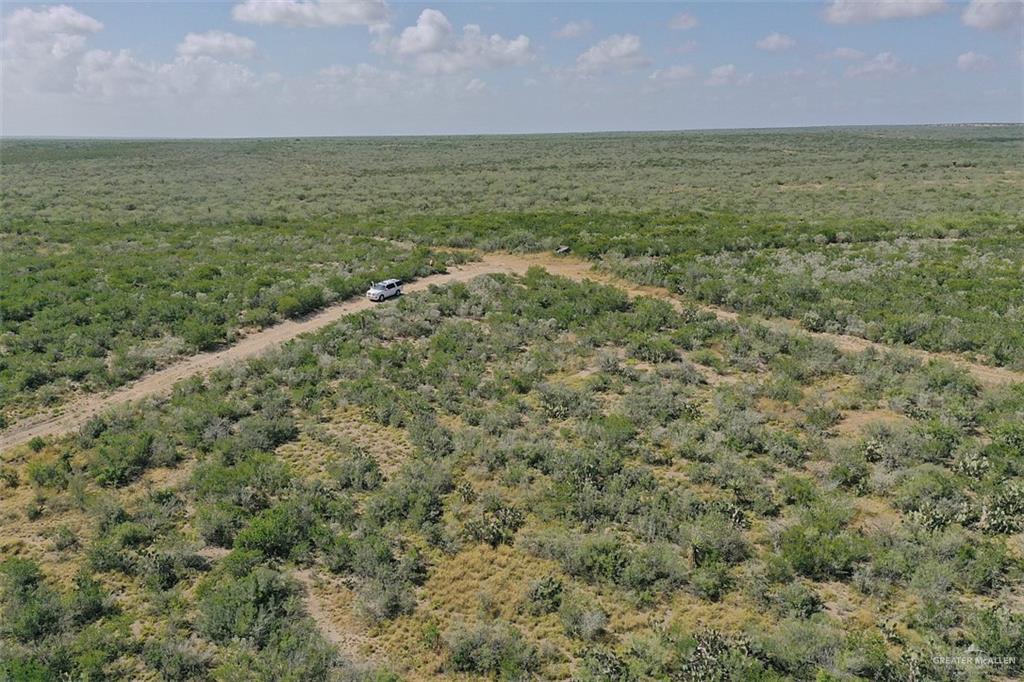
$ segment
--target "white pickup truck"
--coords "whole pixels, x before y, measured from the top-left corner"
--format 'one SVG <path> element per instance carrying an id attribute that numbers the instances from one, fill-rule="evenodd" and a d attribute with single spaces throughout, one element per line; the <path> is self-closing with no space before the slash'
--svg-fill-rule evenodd
<path id="1" fill-rule="evenodd" d="M 366 293 L 367 298 L 372 301 L 379 302 L 383 301 L 389 298 L 401 295 L 403 282 L 397 279 L 388 279 L 377 283 L 373 283 Z"/>

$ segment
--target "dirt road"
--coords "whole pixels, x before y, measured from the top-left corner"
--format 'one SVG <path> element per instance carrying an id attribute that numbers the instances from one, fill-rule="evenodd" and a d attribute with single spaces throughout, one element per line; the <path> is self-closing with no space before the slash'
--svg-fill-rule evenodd
<path id="1" fill-rule="evenodd" d="M 256 356 L 301 334 L 317 330 L 347 315 L 376 305 L 361 298 L 341 302 L 303 320 L 287 321 L 248 336 L 232 346 L 219 351 L 199 354 L 182 360 L 111 393 L 89 395 L 72 401 L 56 412 L 32 417 L 16 423 L 0 434 L 0 451 L 25 443 L 37 436 L 44 437 L 70 432 L 78 428 L 94 415 L 119 404 L 169 392 L 178 381 L 194 375 L 204 375 L 224 364 Z M 559 257 L 548 254 L 516 254 L 490 253 L 482 255 L 481 260 L 457 266 L 447 273 L 428 276 L 406 285 L 405 290 L 410 293 L 426 289 L 431 285 L 467 281 L 480 275 L 491 273 L 524 274 L 531 266 L 541 266 L 553 274 L 576 280 L 589 279 L 619 286 L 631 296 L 645 295 L 669 301 L 678 309 L 690 305 L 663 288 L 638 286 L 594 269 L 590 263 L 572 257 Z M 1001 368 L 971 363 L 955 356 L 902 348 L 905 353 L 922 358 L 942 358 L 964 367 L 983 384 L 992 385 L 1024 381 L 1024 374 Z M 872 347 L 890 351 L 892 347 L 855 337 L 834 334 L 803 332 L 829 341 L 845 352 L 859 352 Z M 779 329 L 796 330 L 796 322 L 787 320 L 767 320 L 766 324 Z M 734 312 L 702 305 L 721 319 L 733 320 L 739 316 Z"/>

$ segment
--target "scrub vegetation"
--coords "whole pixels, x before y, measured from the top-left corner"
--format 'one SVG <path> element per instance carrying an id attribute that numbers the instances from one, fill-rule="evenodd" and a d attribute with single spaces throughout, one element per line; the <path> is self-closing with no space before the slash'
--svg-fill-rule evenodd
<path id="1" fill-rule="evenodd" d="M 5 673 L 30 678 L 93 675 L 231 680 L 251 671 L 267 679 L 493 676 L 505 679 L 960 679 L 961 670 L 932 663 L 973 644 L 1003 662 L 987 673 L 1021 675 L 1023 621 L 1017 608 L 1022 564 L 1016 542 L 1024 525 L 1024 386 L 986 390 L 952 366 L 872 353 L 844 356 L 828 344 L 643 298 L 630 301 L 618 289 L 556 278 L 536 268 L 525 277 L 485 276 L 357 314 L 271 355 L 180 384 L 172 395 L 97 418 L 76 435 L 22 450 L 3 503 L 5 537 Z M 299 570 L 348 594 L 330 614 L 353 630 L 354 645 L 342 654 L 325 642 L 308 614 Z M 362 421 L 400 433 L 413 451 L 388 473 L 351 434 Z M 300 476 L 282 454 L 299 447 L 311 473 Z"/>
<path id="2" fill-rule="evenodd" d="M 1024 382 L 982 383 L 954 362 L 900 353 L 903 345 L 1016 369 L 1024 367 L 1024 252 L 1020 126 L 365 140 L 105 141 L 3 140 L 0 167 L 0 415 L 8 422 L 81 393 L 121 385 L 154 368 L 361 292 L 370 278 L 424 276 L 485 250 L 548 250 L 560 244 L 627 281 L 668 287 L 679 305 L 533 269 L 522 276 L 492 274 L 423 291 L 352 314 L 263 356 L 182 381 L 170 392 L 98 414 L 76 433 L 38 438 L 0 453 L 0 680 L 420 680 L 980 680 L 1024 677 Z M 855 335 L 892 345 L 891 351 L 844 352 L 806 329 Z M 716 317 L 707 304 L 749 315 Z"/>
<path id="3" fill-rule="evenodd" d="M 0 296 L 0 413 L 11 422 L 16 414 L 59 402 L 75 391 L 91 392 L 117 387 L 183 356 L 228 345 L 244 333 L 308 314 L 330 303 L 362 293 L 370 281 L 386 276 L 413 278 L 444 270 L 446 264 L 462 259 L 455 253 L 435 253 L 424 247 L 405 248 L 378 241 L 352 237 L 328 228 L 274 227 L 253 224 L 235 228 L 182 226 L 159 228 L 42 224 L 15 228 L 3 235 L 0 270 L 5 274 Z"/>
<path id="4" fill-rule="evenodd" d="M 547 249 L 562 243 L 631 279 L 677 288 L 692 299 L 760 315 L 793 317 L 812 330 L 825 329 L 928 350 L 964 353 L 981 362 L 1024 368 L 1024 289 L 1021 265 L 1024 131 L 1018 125 L 496 137 L 194 141 L 3 140 L 0 207 L 4 244 L 0 265 L 33 290 L 15 289 L 0 304 L 5 334 L 20 332 L 34 296 L 63 302 L 67 285 L 81 288 L 110 280 L 115 293 L 123 277 L 136 298 L 159 287 L 132 267 L 170 268 L 182 285 L 159 294 L 208 295 L 200 329 L 170 329 L 170 340 L 151 330 L 142 335 L 152 345 L 212 343 L 228 338 L 240 310 L 249 310 L 257 323 L 317 302 L 305 270 L 360 258 L 361 248 L 344 243 L 344 234 L 384 235 L 425 244 L 523 250 Z M 87 336 L 62 361 L 71 373 L 105 382 L 94 362 L 120 343 L 120 355 L 163 353 L 129 339 L 95 344 Z M 55 365 L 50 357 L 29 357 L 1 370 L 8 394 L 22 383 L 51 383 L 37 364 Z M 247 255 L 247 271 L 211 273 L 205 253 L 209 248 Z M 263 281 L 277 282 L 293 279 L 285 303 L 254 296 Z M 30 334 L 7 354 L 36 354 L 51 344 Z M 70 312 L 47 323 L 62 328 L 78 326 Z M 245 278 L 229 288 L 210 285 L 211 277 Z M 221 307 L 220 296 L 234 296 L 235 307 Z M 371 272 L 391 263 L 387 259 L 369 264 Z"/>

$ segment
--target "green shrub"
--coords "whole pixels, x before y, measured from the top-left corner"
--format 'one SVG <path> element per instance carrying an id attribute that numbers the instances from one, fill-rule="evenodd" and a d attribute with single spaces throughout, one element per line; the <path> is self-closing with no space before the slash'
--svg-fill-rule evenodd
<path id="1" fill-rule="evenodd" d="M 825 618 L 818 616 L 809 620 L 787 619 L 775 623 L 772 628 L 756 633 L 756 646 L 759 657 L 770 662 L 775 669 L 799 679 L 813 679 L 817 672 L 833 668 L 835 658 L 843 642 L 842 634 Z"/>
<path id="2" fill-rule="evenodd" d="M 141 524 L 133 521 L 123 521 L 103 530 L 100 536 L 92 543 L 87 552 L 87 556 L 90 566 L 98 571 L 117 570 L 127 574 L 133 574 L 139 566 L 141 550 L 152 542 L 154 535 L 152 531 Z"/>
<path id="3" fill-rule="evenodd" d="M 631 682 L 637 678 L 632 674 L 627 663 L 612 650 L 604 647 L 592 646 L 584 651 L 576 673 L 573 679 L 579 682 Z"/>
<path id="4" fill-rule="evenodd" d="M 236 506 L 249 513 L 257 512 L 269 506 L 273 498 L 290 484 L 291 476 L 285 463 L 267 452 L 250 452 L 242 455 L 233 464 L 214 457 L 197 467 L 191 477 L 198 499 L 211 502 L 222 502 Z"/>
<path id="5" fill-rule="evenodd" d="M 182 322 L 181 336 L 188 345 L 198 351 L 204 351 L 211 350 L 226 340 L 226 331 L 223 325 L 199 319 L 190 319 Z"/>
<path id="6" fill-rule="evenodd" d="M 934 464 L 923 464 L 909 471 L 893 493 L 893 503 L 901 510 L 910 513 L 911 517 L 930 528 L 941 528 L 956 520 L 964 520 L 966 511 L 965 498 L 954 476 L 945 469 Z"/>
<path id="7" fill-rule="evenodd" d="M 196 512 L 195 523 L 200 536 L 204 541 L 211 545 L 221 547 L 231 547 L 238 532 L 244 525 L 245 513 L 241 508 L 226 502 L 219 502 L 214 504 L 204 504 L 199 506 Z"/>
<path id="8" fill-rule="evenodd" d="M 678 357 L 678 352 L 675 344 L 668 337 L 646 334 L 633 334 L 627 340 L 627 351 L 629 356 L 645 362 L 658 363 L 672 361 Z"/>
<path id="9" fill-rule="evenodd" d="M 648 603 L 659 597 L 666 595 L 685 581 L 685 573 L 681 560 L 681 549 L 672 545 L 662 544 L 651 546 L 644 546 L 631 553 L 619 579 L 619 584 L 635 592 L 641 603 Z"/>
<path id="10" fill-rule="evenodd" d="M 52 538 L 55 549 L 59 551 L 66 551 L 75 549 L 79 547 L 79 541 L 75 533 L 67 525 L 62 525 L 57 528 L 54 533 Z"/>
<path id="11" fill-rule="evenodd" d="M 104 437 L 104 442 L 98 447 L 89 464 L 90 469 L 100 485 L 121 487 L 133 481 L 143 472 L 150 462 L 154 437 L 150 432 L 120 434 Z"/>
<path id="12" fill-rule="evenodd" d="M 45 495 L 41 493 L 36 493 L 31 500 L 26 506 L 25 512 L 27 520 L 34 521 L 40 518 L 43 514 L 46 508 L 47 499 Z"/>
<path id="13" fill-rule="evenodd" d="M 61 490 L 66 489 L 72 470 L 69 453 L 66 453 L 54 461 L 44 461 L 37 459 L 30 461 L 26 467 L 26 472 L 30 481 L 36 486 Z"/>
<path id="14" fill-rule="evenodd" d="M 719 601 L 732 588 L 734 581 L 728 566 L 719 562 L 705 562 L 694 570 L 690 575 L 689 584 L 695 593 L 699 596 L 710 601 Z"/>
<path id="15" fill-rule="evenodd" d="M 868 477 L 870 473 L 869 465 L 861 452 L 851 450 L 839 452 L 836 461 L 829 474 L 830 478 L 843 488 L 848 489 L 862 495 L 867 489 Z"/>
<path id="16" fill-rule="evenodd" d="M 1019 675 L 1024 673 L 1024 617 L 1006 608 L 998 606 L 976 611 L 970 619 L 967 630 L 967 639 L 987 656 L 997 659 L 995 669 L 1007 675 Z"/>
<path id="17" fill-rule="evenodd" d="M 529 679 L 538 666 L 538 657 L 535 649 L 517 630 L 503 623 L 493 623 L 467 627 L 459 627 L 448 632 L 444 637 L 448 651 L 448 665 L 452 671 L 484 676 L 498 677 L 503 680 L 516 680 Z"/>
<path id="18" fill-rule="evenodd" d="M 535 580 L 531 583 L 525 597 L 525 611 L 535 616 L 552 613 L 558 610 L 562 602 L 564 587 L 562 581 L 552 575 Z"/>
<path id="19" fill-rule="evenodd" d="M 294 439 L 298 434 L 298 429 L 293 418 L 285 415 L 266 416 L 259 414 L 241 419 L 238 424 L 238 430 L 235 440 L 235 445 L 238 452 L 245 453 L 258 451 L 263 452 L 271 452 L 280 445 Z"/>
<path id="20" fill-rule="evenodd" d="M 234 547 L 243 550 L 257 550 L 269 557 L 287 558 L 296 553 L 303 554 L 309 550 L 308 543 L 317 530 L 318 521 L 304 505 L 286 502 L 261 512 L 244 528 L 235 536 Z"/>
<path id="21" fill-rule="evenodd" d="M 525 522 L 524 513 L 512 506 L 507 506 L 496 500 L 486 507 L 479 518 L 472 519 L 466 523 L 466 533 L 474 542 L 483 542 L 495 547 L 502 544 L 512 545 L 516 533 Z"/>
<path id="22" fill-rule="evenodd" d="M 822 610 L 823 602 L 821 598 L 813 588 L 800 581 L 793 581 L 777 587 L 771 596 L 771 604 L 774 611 L 781 617 L 806 618 Z"/>
<path id="23" fill-rule="evenodd" d="M 788 475 L 778 479 L 778 485 L 784 500 L 788 504 L 793 504 L 803 506 L 808 506 L 813 504 L 819 500 L 819 496 L 818 487 L 812 479 L 800 476 L 792 475 Z"/>
<path id="24" fill-rule="evenodd" d="M 198 625 L 201 632 L 215 642 L 225 643 L 235 638 L 248 638 L 258 647 L 264 647 L 275 632 L 297 617 L 300 609 L 294 586 L 285 576 L 267 568 L 256 567 L 250 573 L 237 577 L 226 575 L 215 577 L 200 584 L 197 601 L 200 614 Z"/>
<path id="25" fill-rule="evenodd" d="M 70 593 L 67 605 L 67 610 L 73 622 L 79 626 L 93 621 L 115 610 L 111 595 L 99 581 L 86 573 L 80 572 L 75 579 L 74 588 Z"/>
<path id="26" fill-rule="evenodd" d="M 411 420 L 408 426 L 408 433 L 410 440 L 419 452 L 431 458 L 439 458 L 444 457 L 452 453 L 454 449 L 454 445 L 451 432 L 440 424 L 432 415 L 427 416 L 421 415 Z"/>
<path id="27" fill-rule="evenodd" d="M 699 567 L 707 563 L 718 563 L 735 564 L 743 561 L 749 556 L 750 550 L 749 545 L 741 533 L 730 520 L 721 514 L 709 513 L 698 519 L 694 528 L 692 540 L 692 549 L 694 564 Z"/>
<path id="28" fill-rule="evenodd" d="M 610 535 L 586 535 L 565 550 L 561 560 L 565 570 L 573 575 L 594 582 L 599 581 L 618 582 L 630 554 L 617 537 Z"/>
<path id="29" fill-rule="evenodd" d="M 5 488 L 16 488 L 20 483 L 20 477 L 17 470 L 14 467 L 6 466 L 0 466 L 0 483 L 2 483 Z"/>
<path id="30" fill-rule="evenodd" d="M 561 601 L 558 613 L 566 635 L 571 638 L 589 642 L 595 640 L 603 634 L 608 623 L 608 617 L 605 611 L 595 602 L 581 592 L 575 592 L 564 596 Z"/>
<path id="31" fill-rule="evenodd" d="M 0 679 L 13 680 L 20 682 L 50 682 L 57 673 L 46 666 L 43 662 L 15 655 L 0 657 Z"/>
<path id="32" fill-rule="evenodd" d="M 361 491 L 368 491 L 378 489 L 383 479 L 378 462 L 374 457 L 363 451 L 357 451 L 332 462 L 328 467 L 328 471 L 342 489 Z"/>
<path id="33" fill-rule="evenodd" d="M 876 630 L 855 630 L 847 634 L 841 650 L 837 653 L 834 668 L 839 672 L 838 676 L 853 675 L 864 679 L 879 680 L 896 680 L 910 677 L 907 670 L 902 670 L 889 658 L 888 647 L 882 634 Z"/>
<path id="34" fill-rule="evenodd" d="M 304 315 L 317 309 L 323 307 L 325 301 L 322 288 L 314 286 L 304 286 L 296 289 L 287 294 L 280 296 L 275 303 L 275 310 L 282 316 L 288 318 Z"/>
<path id="35" fill-rule="evenodd" d="M 411 584 L 395 578 L 373 578 L 362 585 L 357 592 L 357 601 L 356 606 L 361 614 L 372 623 L 376 623 L 386 620 L 390 620 L 402 615 L 411 613 L 416 605 L 416 596 Z"/>
<path id="36" fill-rule="evenodd" d="M 190 680 L 204 679 L 212 662 L 212 653 L 198 646 L 197 642 L 175 638 L 161 638 L 148 641 L 143 651 L 143 657 L 147 664 L 161 675 L 164 679 L 176 682 L 186 682 Z"/>
<path id="37" fill-rule="evenodd" d="M 807 446 L 794 435 L 784 431 L 770 430 L 766 442 L 766 450 L 771 457 L 781 463 L 793 467 L 800 467 L 808 457 Z"/>
<path id="38" fill-rule="evenodd" d="M 592 414 L 596 407 L 592 397 L 562 384 L 544 382 L 537 387 L 539 401 L 545 413 L 553 419 L 567 419 L 571 417 L 583 418 Z"/>
<path id="39" fill-rule="evenodd" d="M 420 528 L 440 521 L 443 511 L 443 501 L 442 496 L 452 491 L 455 485 L 448 467 L 424 460 L 413 460 L 403 467 L 400 471 L 385 487 L 370 498 L 367 507 L 367 515 L 377 526 L 383 526 L 389 522 L 406 520 L 414 527 Z"/>
<path id="40" fill-rule="evenodd" d="M 302 682 L 306 680 L 351 679 L 362 679 L 357 671 L 350 671 L 340 659 L 335 648 L 327 642 L 307 619 L 290 623 L 272 632 L 265 646 L 257 650 L 250 647 L 232 647 L 213 671 L 214 679 L 233 680 L 254 679 L 287 682 Z M 398 682 L 392 677 L 382 675 L 379 682 Z M 367 678 L 374 679 L 373 673 L 368 671 Z"/>
<path id="41" fill-rule="evenodd" d="M 31 643 L 58 632 L 62 626 L 64 612 L 56 592 L 44 584 L 42 572 L 34 561 L 11 557 L 0 563 L 0 577 L 2 588 L 2 608 L 0 622 L 0 633 L 23 643 Z"/>
<path id="42" fill-rule="evenodd" d="M 0 565 L 0 576 L 5 598 L 11 598 L 18 599 L 27 597 L 34 591 L 41 586 L 43 578 L 42 571 L 34 560 L 13 557 L 4 560 Z"/>
<path id="43" fill-rule="evenodd" d="M 778 540 L 778 547 L 783 558 L 791 564 L 796 571 L 810 578 L 821 580 L 848 577 L 856 564 L 868 556 L 868 546 L 865 539 L 845 528 L 850 516 L 849 510 L 835 504 L 819 503 L 802 513 L 799 521 L 782 531 Z"/>
<path id="44" fill-rule="evenodd" d="M 768 671 L 763 663 L 756 658 L 749 642 L 739 636 L 728 636 L 709 628 L 693 634 L 685 634 L 674 638 L 670 643 L 677 652 L 679 660 L 674 667 L 679 670 L 679 679 L 689 682 L 695 682 L 707 680 L 746 680 L 767 682 L 778 679 L 778 676 Z"/>

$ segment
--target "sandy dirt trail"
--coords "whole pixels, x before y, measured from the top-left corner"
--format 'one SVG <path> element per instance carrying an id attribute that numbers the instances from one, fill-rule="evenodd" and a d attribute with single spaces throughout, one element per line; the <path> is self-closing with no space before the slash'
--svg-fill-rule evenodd
<path id="1" fill-rule="evenodd" d="M 44 437 L 62 434 L 77 429 L 91 417 L 116 405 L 169 392 L 178 381 L 196 375 L 205 375 L 221 365 L 257 356 L 299 335 L 317 330 L 347 315 L 378 305 L 361 298 L 338 303 L 304 319 L 287 321 L 247 336 L 234 345 L 219 351 L 197 354 L 146 376 L 131 384 L 110 393 L 88 395 L 69 402 L 58 411 L 35 416 L 16 423 L 0 434 L 0 451 L 23 444 L 37 436 Z M 588 279 L 617 286 L 632 296 L 649 296 L 669 301 L 677 308 L 691 307 L 667 289 L 636 285 L 609 274 L 594 269 L 591 263 L 576 258 L 555 256 L 550 254 L 521 254 L 490 253 L 481 255 L 481 260 L 454 266 L 449 272 L 428 276 L 405 285 L 405 291 L 410 293 L 427 289 L 431 285 L 467 281 L 483 274 L 496 273 L 523 274 L 531 267 L 539 266 L 554 274 L 576 280 Z M 942 358 L 965 368 L 983 384 L 994 385 L 1024 381 L 1024 374 L 1001 368 L 972 363 L 953 355 L 901 348 L 902 352 L 921 358 Z M 845 352 L 859 352 L 873 347 L 883 351 L 894 348 L 857 337 L 799 330 L 803 333 L 829 341 Z M 800 329 L 793 320 L 763 320 L 776 329 L 792 331 Z M 735 312 L 707 306 L 698 306 L 725 320 L 736 320 L 739 316 Z"/>

